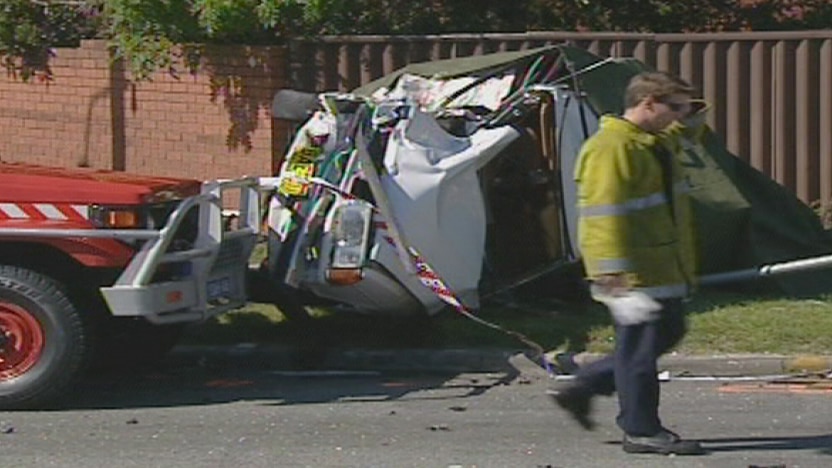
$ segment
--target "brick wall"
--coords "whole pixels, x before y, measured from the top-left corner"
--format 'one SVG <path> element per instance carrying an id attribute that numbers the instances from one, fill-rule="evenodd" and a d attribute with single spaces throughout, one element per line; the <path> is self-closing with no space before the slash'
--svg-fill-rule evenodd
<path id="1" fill-rule="evenodd" d="M 0 76 L 0 160 L 64 166 L 75 166 L 110 167 L 110 154 L 112 150 L 111 128 L 109 124 L 110 102 L 108 71 L 108 60 L 105 49 L 99 47 L 87 47 L 78 49 L 58 49 L 56 58 L 52 62 L 55 78 L 54 82 L 45 82 L 35 79 L 25 83 L 13 76 Z"/>
<path id="2" fill-rule="evenodd" d="M 178 79 L 167 73 L 156 73 L 150 81 L 132 82 L 118 62 L 112 63 L 103 41 L 85 41 L 79 49 L 57 49 L 51 64 L 53 79 L 49 81 L 34 80 L 24 82 L 12 76 L 0 76 L 0 160 L 69 167 L 83 166 L 156 175 L 178 176 L 204 179 L 245 175 L 267 175 L 272 172 L 273 160 L 281 155 L 286 139 L 284 132 L 273 128 L 270 106 L 275 90 L 284 87 L 285 51 L 279 47 L 216 47 L 203 50 L 201 64 L 194 75 L 183 69 Z"/>

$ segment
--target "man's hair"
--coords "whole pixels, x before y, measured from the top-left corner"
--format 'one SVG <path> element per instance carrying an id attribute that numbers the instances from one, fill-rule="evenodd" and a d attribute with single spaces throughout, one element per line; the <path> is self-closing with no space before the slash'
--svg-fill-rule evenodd
<path id="1" fill-rule="evenodd" d="M 651 97 L 658 100 L 674 94 L 685 94 L 691 96 L 695 94 L 695 88 L 680 78 L 664 72 L 642 72 L 631 79 L 626 89 L 625 96 L 625 108 L 631 108 L 637 106 L 644 98 Z"/>

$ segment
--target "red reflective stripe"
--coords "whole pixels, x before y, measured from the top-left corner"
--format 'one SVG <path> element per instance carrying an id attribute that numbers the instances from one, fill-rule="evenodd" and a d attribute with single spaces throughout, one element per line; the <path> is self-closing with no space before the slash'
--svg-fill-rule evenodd
<path id="1" fill-rule="evenodd" d="M 39 211 L 34 205 L 26 203 L 20 203 L 15 205 L 22 210 L 27 216 L 28 214 L 29 219 L 38 220 L 44 220 L 49 219 Z"/>
<path id="2" fill-rule="evenodd" d="M 86 221 L 87 217 L 75 210 L 71 204 L 47 204 L 15 203 L 10 205 L 26 215 L 24 217 L 19 214 L 7 214 L 4 210 L 0 210 L 0 220 L 17 219 L 28 219 L 37 221 L 46 220 L 55 220 Z"/>
<path id="3" fill-rule="evenodd" d="M 79 213 L 72 205 L 66 204 L 57 204 L 53 206 L 55 206 L 60 212 L 66 216 L 68 220 L 77 221 L 86 221 L 86 218 Z"/>
<path id="4" fill-rule="evenodd" d="M 3 203 L 0 207 L 0 211 L 5 215 L 7 219 L 27 219 L 27 214 L 23 211 L 19 205 L 12 203 Z"/>

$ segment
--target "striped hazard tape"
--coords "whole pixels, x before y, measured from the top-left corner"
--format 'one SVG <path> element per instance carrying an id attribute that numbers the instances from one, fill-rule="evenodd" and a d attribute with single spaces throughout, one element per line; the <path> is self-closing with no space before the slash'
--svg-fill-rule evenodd
<path id="1" fill-rule="evenodd" d="M 86 205 L 66 204 L 34 203 L 0 203 L 0 220 L 32 220 L 43 221 L 47 220 L 62 221 L 85 221 L 89 219 L 89 210 Z"/>

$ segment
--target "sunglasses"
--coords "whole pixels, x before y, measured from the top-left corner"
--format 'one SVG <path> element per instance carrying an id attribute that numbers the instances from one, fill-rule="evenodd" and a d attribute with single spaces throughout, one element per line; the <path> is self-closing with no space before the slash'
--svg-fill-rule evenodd
<path id="1" fill-rule="evenodd" d="M 687 109 L 690 109 L 691 103 L 690 101 L 681 102 L 677 102 L 661 100 L 658 101 L 666 105 L 671 111 L 676 112 L 680 112 Z"/>

